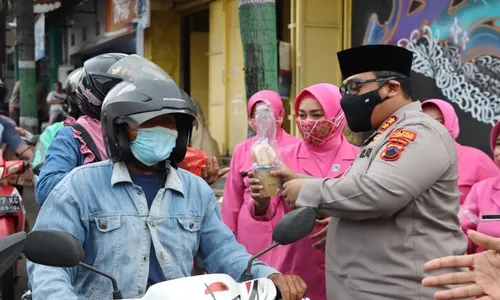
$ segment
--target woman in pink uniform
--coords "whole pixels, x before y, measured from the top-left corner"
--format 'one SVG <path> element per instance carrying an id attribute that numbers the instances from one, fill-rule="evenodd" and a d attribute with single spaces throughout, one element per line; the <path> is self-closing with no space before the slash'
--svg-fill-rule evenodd
<path id="1" fill-rule="evenodd" d="M 294 102 L 294 111 L 303 140 L 298 144 L 282 148 L 278 152 L 283 163 L 297 173 L 319 178 L 334 178 L 341 177 L 347 170 L 355 159 L 359 150 L 357 146 L 351 145 L 342 134 L 346 121 L 340 105 L 341 94 L 335 85 L 321 83 L 303 89 Z M 308 286 L 307 298 L 318 300 L 326 300 L 324 240 L 329 219 L 318 221 L 312 235 L 293 244 L 285 246 L 279 246 L 271 251 L 271 260 L 266 262 L 284 273 L 291 272 L 302 277 Z M 291 209 L 281 196 L 270 198 L 269 205 L 265 211 L 261 211 L 254 205 L 249 206 L 250 212 L 256 220 L 267 221 L 274 225 Z M 269 240 L 272 232 L 268 232 Z"/>
<path id="2" fill-rule="evenodd" d="M 462 228 L 466 233 L 469 228 L 494 237 L 500 237 L 500 175 L 495 177 L 489 178 L 478 183 L 473 186 L 462 207 L 460 217 Z M 500 122 L 497 122 L 492 131 L 490 141 L 496 164 L 500 167 Z M 468 249 L 469 254 L 480 252 L 485 250 L 482 248 L 478 248 L 473 242 L 469 240 Z"/>
<path id="3" fill-rule="evenodd" d="M 272 229 L 270 224 L 256 221 L 249 215 L 248 204 L 254 205 L 249 193 L 249 186 L 247 173 L 251 170 L 253 162 L 250 150 L 253 144 L 257 141 L 257 137 L 253 137 L 238 144 L 234 150 L 230 165 L 230 169 L 225 184 L 221 212 L 224 223 L 230 228 L 235 235 L 238 242 L 245 246 L 250 254 L 255 254 L 264 248 L 270 245 L 270 239 L 268 238 Z M 250 126 L 252 126 L 254 113 L 256 106 L 260 103 L 266 102 L 270 104 L 274 112 L 277 121 L 276 140 L 279 147 L 298 143 L 299 139 L 286 133 L 281 127 L 282 122 L 285 112 L 281 97 L 274 91 L 263 90 L 253 95 L 250 99 L 248 105 L 248 113 L 250 117 Z M 266 263 L 268 255 L 265 255 L 259 259 Z"/>
<path id="4" fill-rule="evenodd" d="M 459 189 L 461 194 L 460 199 L 460 204 L 463 204 L 464 200 L 474 184 L 482 180 L 499 175 L 500 171 L 495 165 L 491 158 L 481 151 L 475 148 L 464 146 L 455 142 L 457 152 L 458 162 L 458 169 L 459 177 L 458 181 Z M 423 111 L 444 125 L 455 140 L 459 134 L 459 125 L 458 118 L 452 105 L 444 100 L 436 99 L 429 99 L 422 103 Z"/>

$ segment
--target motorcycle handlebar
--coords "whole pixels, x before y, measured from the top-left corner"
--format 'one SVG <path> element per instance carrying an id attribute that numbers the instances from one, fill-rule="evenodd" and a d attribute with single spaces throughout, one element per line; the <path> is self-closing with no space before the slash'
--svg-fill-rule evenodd
<path id="1" fill-rule="evenodd" d="M 276 300 L 283 300 L 281 293 L 278 287 L 275 284 L 276 292 L 277 292 L 276 296 Z M 303 297 L 305 298 L 302 298 L 302 300 L 311 300 L 311 299 L 307 297 Z"/>

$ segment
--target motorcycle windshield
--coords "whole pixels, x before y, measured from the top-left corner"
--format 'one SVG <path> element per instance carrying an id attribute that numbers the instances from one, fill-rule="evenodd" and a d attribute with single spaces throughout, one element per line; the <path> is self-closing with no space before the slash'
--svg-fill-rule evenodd
<path id="1" fill-rule="evenodd" d="M 107 73 L 120 77 L 126 81 L 137 81 L 138 79 L 151 78 L 155 78 L 161 80 L 173 80 L 169 74 L 164 71 L 158 66 L 152 62 L 148 60 L 143 57 L 133 54 L 121 59 L 111 66 Z"/>

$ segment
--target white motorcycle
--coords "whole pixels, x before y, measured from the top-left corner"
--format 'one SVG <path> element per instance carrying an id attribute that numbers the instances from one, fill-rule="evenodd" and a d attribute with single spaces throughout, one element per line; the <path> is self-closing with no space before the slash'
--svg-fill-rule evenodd
<path id="1" fill-rule="evenodd" d="M 244 275 L 244 282 L 238 283 L 227 274 L 208 274 L 165 281 L 151 286 L 142 298 L 129 300 L 172 300 L 185 299 L 196 300 L 200 299 L 225 300 L 277 300 L 282 298 L 273 282 L 267 278 L 252 279 L 251 270 L 253 261 L 265 253 L 279 245 L 287 245 L 295 242 L 303 238 L 313 230 L 317 216 L 316 212 L 311 208 L 299 208 L 285 215 L 276 226 L 273 232 L 273 244 L 251 257 Z M 123 299 L 116 280 L 114 277 L 83 262 L 84 253 L 82 245 L 72 236 L 66 232 L 50 230 L 37 230 L 29 233 L 24 247 L 25 257 L 35 263 L 57 267 L 70 267 L 81 266 L 106 277 L 112 281 L 113 291 L 113 299 Z M 30 295 L 25 295 L 22 299 L 30 299 Z"/>

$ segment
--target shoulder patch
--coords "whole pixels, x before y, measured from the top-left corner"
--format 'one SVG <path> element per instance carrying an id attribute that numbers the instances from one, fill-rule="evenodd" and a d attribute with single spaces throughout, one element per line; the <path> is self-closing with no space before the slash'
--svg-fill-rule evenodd
<path id="1" fill-rule="evenodd" d="M 414 141 L 416 139 L 417 135 L 417 133 L 413 131 L 402 129 L 404 130 L 396 130 L 390 133 L 389 137 L 390 141 L 392 139 L 402 139 L 410 141 Z"/>
<path id="2" fill-rule="evenodd" d="M 406 146 L 408 145 L 410 141 L 406 139 L 402 138 L 389 138 L 389 142 L 392 143 L 400 144 Z"/>
<path id="3" fill-rule="evenodd" d="M 397 121 L 399 119 L 394 115 L 390 117 L 380 126 L 380 131 L 384 131 Z"/>
<path id="4" fill-rule="evenodd" d="M 380 157 L 384 160 L 387 161 L 395 161 L 400 158 L 401 154 L 405 147 L 405 145 L 389 142 L 386 146 L 382 152 Z"/>

